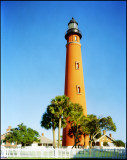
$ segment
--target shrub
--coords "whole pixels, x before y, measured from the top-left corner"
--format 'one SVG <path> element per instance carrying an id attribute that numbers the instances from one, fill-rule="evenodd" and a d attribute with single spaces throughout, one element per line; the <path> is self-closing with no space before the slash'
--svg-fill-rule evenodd
<path id="1" fill-rule="evenodd" d="M 117 147 L 125 147 L 125 143 L 124 142 L 120 140 L 117 140 L 113 142 Z"/>
<path id="2" fill-rule="evenodd" d="M 103 142 L 103 146 L 108 146 L 108 142 Z"/>

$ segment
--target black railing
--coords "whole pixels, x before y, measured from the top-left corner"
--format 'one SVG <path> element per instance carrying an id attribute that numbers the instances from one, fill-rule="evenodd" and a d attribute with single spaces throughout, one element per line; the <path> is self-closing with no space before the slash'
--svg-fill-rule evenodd
<path id="1" fill-rule="evenodd" d="M 80 36 L 80 40 L 82 38 L 82 34 L 80 30 L 75 28 L 70 28 L 72 29 L 68 29 L 65 33 L 65 39 L 67 39 L 67 36 L 71 34 L 76 34 Z"/>
<path id="2" fill-rule="evenodd" d="M 67 33 L 73 32 L 80 33 L 82 36 L 82 33 L 79 29 L 73 28 L 69 29 L 65 32 L 65 36 Z"/>

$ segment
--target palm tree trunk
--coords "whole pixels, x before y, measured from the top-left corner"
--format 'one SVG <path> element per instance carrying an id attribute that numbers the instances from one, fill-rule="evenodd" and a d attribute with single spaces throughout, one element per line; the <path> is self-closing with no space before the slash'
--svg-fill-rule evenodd
<path id="1" fill-rule="evenodd" d="M 56 144 L 55 135 L 55 128 L 53 128 L 53 147 L 56 148 Z"/>
<path id="2" fill-rule="evenodd" d="M 58 149 L 60 146 L 60 137 L 61 125 L 61 116 L 59 119 L 59 123 L 58 136 Z"/>

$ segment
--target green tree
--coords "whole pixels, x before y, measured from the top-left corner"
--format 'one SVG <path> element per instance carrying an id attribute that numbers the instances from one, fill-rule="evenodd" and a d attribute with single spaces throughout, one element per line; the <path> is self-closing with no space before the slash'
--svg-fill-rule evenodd
<path id="1" fill-rule="evenodd" d="M 21 124 L 19 124 L 17 128 L 12 128 L 9 133 L 5 136 L 5 141 L 12 142 L 16 142 L 18 144 L 22 144 L 22 146 L 25 146 L 27 144 L 32 144 L 34 141 L 39 142 L 38 137 L 39 137 L 39 133 L 37 131 L 30 128 L 28 128 L 24 125 L 23 124 L 22 122 Z"/>
<path id="2" fill-rule="evenodd" d="M 99 119 L 99 124 L 101 129 L 105 130 L 109 130 L 107 131 L 111 130 L 115 132 L 116 130 L 116 126 L 111 117 L 109 115 L 108 117 L 104 117 Z"/>
<path id="3" fill-rule="evenodd" d="M 120 140 L 117 140 L 113 142 L 117 147 L 125 147 L 125 143 L 124 142 Z"/>
<path id="4" fill-rule="evenodd" d="M 95 138 L 97 135 L 97 134 L 101 133 L 101 130 L 109 130 L 116 131 L 116 126 L 111 117 L 110 116 L 101 118 L 97 118 L 97 117 L 98 116 L 94 115 L 90 114 L 92 115 L 87 115 L 87 117 L 84 117 L 84 118 L 81 124 L 82 131 L 85 137 L 85 134 L 89 134 L 90 135 L 90 139 L 89 144 L 90 144 L 90 148 L 92 148 L 92 142 L 94 142 Z"/>
<path id="5" fill-rule="evenodd" d="M 68 116 L 71 109 L 70 107 L 71 107 L 70 103 L 71 104 L 69 97 L 68 97 L 64 95 L 62 96 L 56 96 L 53 100 L 52 98 L 51 104 L 52 104 L 50 108 L 51 113 L 54 114 L 54 117 L 59 120 L 58 135 L 58 149 L 60 145 L 60 134 L 62 122 L 62 118 L 63 120 L 63 127 L 67 126 L 66 125 L 66 120 L 65 120 Z"/>
<path id="6" fill-rule="evenodd" d="M 93 138 L 97 139 L 101 137 L 102 136 L 101 132 L 99 133 Z"/>
<path id="7" fill-rule="evenodd" d="M 68 134 L 70 137 L 74 137 L 74 146 L 72 147 L 76 147 L 76 145 L 80 142 L 80 138 L 82 134 L 80 126 L 82 120 L 83 114 L 83 109 L 81 105 L 74 103 L 71 104 L 72 108 L 69 114 L 69 121 L 67 121 L 71 124 L 71 128 L 69 130 Z"/>
<path id="8" fill-rule="evenodd" d="M 82 120 L 81 126 L 82 132 L 84 136 L 84 140 L 85 139 L 85 135 L 90 135 L 89 144 L 90 148 L 92 148 L 92 142 L 94 142 L 94 137 L 98 134 L 96 133 L 100 133 L 99 119 L 95 116 L 97 115 L 90 114 L 92 115 L 87 115 L 87 117 L 84 116 Z"/>

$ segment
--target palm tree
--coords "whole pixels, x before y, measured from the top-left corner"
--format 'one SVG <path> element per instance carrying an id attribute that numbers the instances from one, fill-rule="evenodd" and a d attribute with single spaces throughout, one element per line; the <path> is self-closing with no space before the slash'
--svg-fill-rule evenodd
<path id="1" fill-rule="evenodd" d="M 74 137 L 74 144 L 73 148 L 75 146 L 76 148 L 76 145 L 81 141 L 79 140 L 82 134 L 81 127 L 80 127 L 82 120 L 81 122 L 83 115 L 83 109 L 81 105 L 74 103 L 72 103 L 72 110 L 70 112 L 69 117 L 70 115 L 69 122 L 71 124 L 71 128 L 69 130 L 68 135 L 71 137 L 75 136 Z"/>
<path id="2" fill-rule="evenodd" d="M 41 124 L 41 126 L 45 128 L 46 129 L 51 129 L 52 127 L 53 133 L 53 147 L 56 148 L 55 132 L 56 127 L 58 127 L 58 121 L 54 115 L 54 113 L 53 115 L 50 111 L 50 107 L 52 107 L 52 105 L 49 105 L 47 108 L 47 112 L 44 113 L 42 117 Z"/>
<path id="3" fill-rule="evenodd" d="M 59 123 L 58 134 L 58 149 L 60 145 L 60 139 L 61 123 L 63 119 L 62 127 L 65 127 L 66 125 L 65 121 L 64 121 L 68 116 L 71 109 L 70 106 L 71 103 L 69 97 L 68 97 L 64 95 L 62 96 L 56 96 L 53 100 L 52 98 L 50 110 L 51 112 L 54 116 L 54 117 L 58 118 Z"/>

